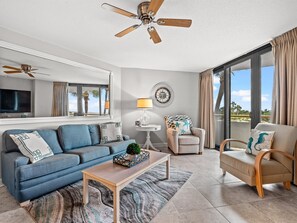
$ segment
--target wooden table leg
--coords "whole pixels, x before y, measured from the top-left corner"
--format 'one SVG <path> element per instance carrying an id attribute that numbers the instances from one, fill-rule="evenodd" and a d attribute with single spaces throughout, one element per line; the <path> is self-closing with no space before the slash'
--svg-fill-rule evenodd
<path id="1" fill-rule="evenodd" d="M 168 160 L 166 162 L 166 178 L 169 179 L 170 179 L 170 157 L 168 157 Z"/>
<path id="2" fill-rule="evenodd" d="M 89 203 L 88 188 L 88 179 L 86 175 L 84 173 L 83 175 L 83 204 L 86 205 L 87 205 L 88 201 Z"/>
<path id="3" fill-rule="evenodd" d="M 114 217 L 114 223 L 120 223 L 120 191 L 116 186 L 113 191 L 113 201 Z"/>

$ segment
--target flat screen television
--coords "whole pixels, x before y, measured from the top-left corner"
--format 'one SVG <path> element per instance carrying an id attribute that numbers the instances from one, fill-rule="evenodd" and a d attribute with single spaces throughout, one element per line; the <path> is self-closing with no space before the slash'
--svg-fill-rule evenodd
<path id="1" fill-rule="evenodd" d="M 13 90 L 4 89 L 0 89 L 0 113 L 27 113 L 31 112 L 31 91 Z"/>

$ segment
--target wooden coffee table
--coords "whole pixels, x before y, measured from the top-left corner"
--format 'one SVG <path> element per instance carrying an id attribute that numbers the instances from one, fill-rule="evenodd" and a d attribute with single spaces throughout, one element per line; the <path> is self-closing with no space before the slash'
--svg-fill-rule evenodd
<path id="1" fill-rule="evenodd" d="M 96 166 L 90 168 L 82 171 L 83 173 L 83 202 L 85 206 L 88 202 L 88 180 L 94 180 L 104 185 L 108 188 L 113 192 L 113 197 L 114 219 L 114 223 L 120 222 L 120 190 L 122 189 L 139 176 L 145 172 L 161 163 L 166 162 L 166 179 L 170 179 L 170 154 L 162 153 L 161 152 L 149 151 L 150 155 L 149 159 L 133 167 L 129 168 L 116 164 L 114 164 L 112 160 Z"/>

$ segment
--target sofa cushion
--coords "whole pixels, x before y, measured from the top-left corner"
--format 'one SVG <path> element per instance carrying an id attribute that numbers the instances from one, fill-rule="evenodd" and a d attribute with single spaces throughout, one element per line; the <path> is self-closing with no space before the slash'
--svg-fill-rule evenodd
<path id="1" fill-rule="evenodd" d="M 59 154 L 49 157 L 48 157 L 36 163 L 22 166 L 19 167 L 17 174 L 20 181 L 24 181 L 42 176 L 49 174 L 69 168 L 74 166 L 79 165 L 79 156 L 72 154 Z"/>
<path id="2" fill-rule="evenodd" d="M 37 130 L 37 131 L 39 134 L 46 142 L 50 147 L 52 150 L 54 154 L 58 154 L 63 152 L 58 140 L 57 131 L 55 130 L 49 129 L 46 129 L 42 130 Z"/>
<path id="3" fill-rule="evenodd" d="M 106 156 L 110 155 L 110 152 L 109 147 L 105 146 L 87 146 L 89 147 L 77 148 L 79 149 L 74 149 L 67 151 L 67 154 L 75 154 L 79 156 L 80 158 L 80 162 L 83 163 L 100 158 Z"/>
<path id="4" fill-rule="evenodd" d="M 37 131 L 33 131 L 35 132 L 30 133 L 10 134 L 10 136 L 17 145 L 22 154 L 30 159 L 31 162 L 34 163 L 39 161 L 47 157 L 51 156 L 55 155 L 54 154 L 49 146 L 45 141 L 39 134 Z"/>
<path id="5" fill-rule="evenodd" d="M 59 140 L 64 151 L 67 151 L 76 148 L 88 146 L 92 145 L 91 137 L 90 134 L 89 129 L 87 125 L 63 125 L 58 128 L 58 130 Z"/>
<path id="6" fill-rule="evenodd" d="M 198 145 L 200 141 L 199 137 L 191 135 L 180 135 L 179 137 L 178 135 L 178 140 L 179 144 L 186 145 Z"/>
<path id="7" fill-rule="evenodd" d="M 91 138 L 92 144 L 93 145 L 99 144 L 100 142 L 100 134 L 99 125 L 95 124 L 91 124 L 93 125 L 88 125 L 89 130 Z"/>
<path id="8" fill-rule="evenodd" d="M 104 144 L 104 146 L 108 146 L 110 149 L 111 154 L 115 154 L 117 153 L 126 151 L 127 148 L 129 144 L 134 143 L 135 143 L 135 140 L 133 139 L 129 139 L 129 140 L 117 142 L 113 142 Z M 103 145 L 101 144 L 100 144 L 101 146 Z"/>
<path id="9" fill-rule="evenodd" d="M 4 132 L 2 136 L 3 138 L 3 150 L 6 152 L 20 152 L 19 148 L 18 147 L 15 142 L 14 142 L 10 136 L 10 134 L 30 133 L 34 131 L 35 130 L 26 130 L 18 129 L 14 129 L 12 130 L 8 130 Z"/>
<path id="10" fill-rule="evenodd" d="M 226 152 L 223 152 L 220 158 L 220 161 L 224 163 L 226 165 L 228 165 L 244 174 L 252 177 L 255 176 L 255 170 L 254 166 L 255 160 L 255 156 L 247 154 L 245 151 L 230 151 Z M 262 166 L 263 176 L 274 174 L 286 174 L 291 172 L 283 165 L 275 160 L 271 159 L 270 161 L 264 159 L 263 161 L 262 159 Z"/>

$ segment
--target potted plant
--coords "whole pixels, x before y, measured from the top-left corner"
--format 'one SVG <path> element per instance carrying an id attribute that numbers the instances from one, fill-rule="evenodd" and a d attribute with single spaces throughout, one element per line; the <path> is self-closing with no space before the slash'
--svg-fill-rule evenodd
<path id="1" fill-rule="evenodd" d="M 126 153 L 127 153 L 127 157 L 129 160 L 133 160 L 135 157 L 136 156 L 140 154 L 141 152 L 141 146 L 140 148 L 139 144 L 136 143 L 132 143 L 128 145 Z"/>

